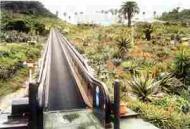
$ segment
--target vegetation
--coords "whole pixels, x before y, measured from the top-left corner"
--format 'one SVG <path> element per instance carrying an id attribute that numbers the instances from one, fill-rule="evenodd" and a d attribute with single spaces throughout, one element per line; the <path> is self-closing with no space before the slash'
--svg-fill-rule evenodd
<path id="1" fill-rule="evenodd" d="M 3 12 L 5 10 L 11 12 L 13 16 L 14 15 L 18 13 L 20 14 L 35 15 L 49 17 L 54 17 L 56 16 L 51 13 L 50 12 L 50 11 L 45 8 L 44 7 L 40 2 L 36 1 L 1 1 L 0 4 L 0 6 Z"/>
<path id="2" fill-rule="evenodd" d="M 175 7 L 172 11 L 168 12 L 164 12 L 160 18 L 162 20 L 176 22 L 176 21 L 180 21 L 184 24 L 182 25 L 186 25 L 185 22 L 190 22 L 190 14 L 189 16 L 190 12 L 190 9 L 184 9 L 180 11 L 180 9 L 178 6 L 176 9 Z"/>
<path id="3" fill-rule="evenodd" d="M 178 78 L 183 80 L 184 84 L 189 84 L 190 70 L 190 53 L 189 49 L 182 48 L 177 54 L 174 61 L 174 73 L 176 76 Z"/>
<path id="4" fill-rule="evenodd" d="M 0 96 L 10 92 L 12 92 L 16 90 L 22 86 L 27 77 L 27 73 L 28 74 L 26 66 L 25 67 L 23 63 L 26 61 L 28 62 L 35 61 L 40 55 L 41 45 L 29 45 L 25 43 L 19 44 L 15 43 L 9 44 L 1 43 L 0 48 L 0 90 Z"/>
<path id="5" fill-rule="evenodd" d="M 30 40 L 31 35 L 37 37 L 45 36 L 48 32 L 49 28 L 53 26 L 57 27 L 67 38 L 69 38 L 78 51 L 86 57 L 89 63 L 93 67 L 96 76 L 108 86 L 111 95 L 113 95 L 113 89 L 112 84 L 115 79 L 120 79 L 122 86 L 121 88 L 123 101 L 126 101 L 128 106 L 140 114 L 142 118 L 154 124 L 158 127 L 165 129 L 185 129 L 190 128 L 190 93 L 189 89 L 190 83 L 189 77 L 190 73 L 189 54 L 190 49 L 188 40 L 184 40 L 184 38 L 189 38 L 190 28 L 185 25 L 181 22 L 151 23 L 152 24 L 142 23 L 136 23 L 134 30 L 134 37 L 131 36 L 132 28 L 122 25 L 115 25 L 105 26 L 82 24 L 78 25 L 78 26 L 63 22 L 57 18 L 53 17 L 49 17 L 45 14 L 39 15 L 35 14 L 35 11 L 24 13 L 20 11 L 11 15 L 10 11 L 3 10 L 1 29 L 4 31 L 0 34 L 1 40 L 8 42 L 18 41 L 20 44 L 4 44 L 2 50 L 0 48 L 0 68 L 2 73 L 0 76 L 4 79 L 1 79 L 0 84 L 2 90 L 1 95 L 5 91 L 12 91 L 12 86 L 11 81 L 18 77 L 21 79 L 27 72 L 24 74 L 18 74 L 27 69 L 22 66 L 23 61 L 31 59 L 34 60 L 39 57 L 40 45 L 31 46 L 20 42 L 26 42 Z M 125 2 L 121 8 L 121 13 L 129 20 L 128 24 L 130 27 L 131 19 L 139 10 L 135 2 Z M 134 43 L 131 48 L 131 38 L 134 38 Z M 172 15 L 174 16 L 174 12 L 178 14 L 182 12 L 176 11 L 178 12 L 173 11 Z M 161 19 L 165 19 L 163 15 Z"/>
<path id="6" fill-rule="evenodd" d="M 28 76 L 28 70 L 24 63 L 25 62 L 33 62 L 37 60 L 40 56 L 42 45 L 37 42 L 41 41 L 48 32 L 46 28 L 47 22 L 43 22 L 40 20 L 57 18 L 46 9 L 44 8 L 42 4 L 36 1 L 1 1 L 1 23 L 0 27 L 1 31 L 0 38 L 0 96 L 5 95 L 18 89 L 22 87 Z M 28 42 L 32 42 L 31 44 Z"/>
<path id="7" fill-rule="evenodd" d="M 167 129 L 170 128 L 174 129 L 183 128 L 189 128 L 189 99 L 190 93 L 187 89 L 188 83 L 183 81 L 182 77 L 178 77 L 176 71 L 179 65 L 178 53 L 185 51 L 185 58 L 183 58 L 184 64 L 188 64 L 187 58 L 190 49 L 188 42 L 182 40 L 173 44 L 171 37 L 173 35 L 179 35 L 179 37 L 188 37 L 188 33 L 190 33 L 190 29 L 180 24 L 173 25 L 162 23 L 152 23 L 151 26 L 152 31 L 150 40 L 146 40 L 144 23 L 138 23 L 135 28 L 135 43 L 133 47 L 130 47 L 129 38 L 130 40 L 131 28 L 120 25 L 114 25 L 105 27 L 97 26 L 82 26 L 84 25 L 76 26 L 68 25 L 59 29 L 69 38 L 79 51 L 82 54 L 87 57 L 90 64 L 94 69 L 98 78 L 105 82 L 108 87 L 110 92 L 113 94 L 113 89 L 112 84 L 115 79 L 120 79 L 121 81 L 122 99 L 126 101 L 128 106 L 139 113 L 140 113 L 141 117 L 161 128 Z M 126 98 L 134 98 L 135 95 L 136 100 L 129 100 Z M 187 73 L 185 73 L 186 79 L 188 78 Z M 174 101 L 174 104 L 168 103 Z M 125 58 L 121 58 L 122 54 Z M 187 65 L 182 65 L 185 66 L 190 67 Z M 152 112 L 156 110 L 157 112 Z"/>
<path id="8" fill-rule="evenodd" d="M 124 14 L 124 18 L 127 19 L 128 19 L 128 25 L 130 28 L 131 24 L 131 20 L 135 13 L 139 13 L 139 9 L 137 3 L 133 1 L 128 1 L 124 3 L 121 8 L 120 11 L 122 14 L 123 16 Z"/>
<path id="9" fill-rule="evenodd" d="M 6 24 L 5 27 L 6 30 L 16 30 L 20 32 L 22 31 L 28 33 L 30 29 L 24 22 L 25 21 L 19 20 L 15 20 L 17 21 L 11 21 Z"/>
<path id="10" fill-rule="evenodd" d="M 125 58 L 123 57 L 127 54 L 129 47 L 130 49 L 130 42 L 127 38 L 123 37 L 119 37 L 121 38 L 116 39 L 116 43 L 118 47 L 119 51 L 119 57 Z"/>
<path id="11" fill-rule="evenodd" d="M 137 95 L 138 98 L 143 101 L 151 101 L 151 99 L 149 98 L 151 95 L 156 93 L 158 88 L 160 84 L 160 82 L 158 81 L 156 81 L 152 79 L 147 75 L 146 77 L 142 76 L 138 77 L 137 76 L 132 78 L 132 80 L 128 82 L 129 84 L 130 87 L 131 85 L 132 93 L 136 95 Z"/>
<path id="12" fill-rule="evenodd" d="M 0 27 L 1 31 L 0 39 L 1 41 L 12 42 L 21 42 L 25 42 L 33 40 L 34 41 L 39 40 L 37 35 L 44 36 L 48 34 L 50 26 L 49 25 L 53 19 L 57 22 L 58 19 L 55 15 L 51 13 L 45 8 L 43 6 L 40 2 L 36 1 L 1 1 L 1 23 Z M 16 32 L 16 37 L 15 35 Z"/>
<path id="13" fill-rule="evenodd" d="M 151 33 L 153 32 L 153 28 L 152 28 L 151 24 L 145 24 L 144 29 L 145 36 L 146 40 L 150 41 L 151 39 Z"/>
<path id="14" fill-rule="evenodd" d="M 158 127 L 162 128 L 163 129 L 186 129 L 190 128 L 189 122 L 190 118 L 190 115 L 186 115 L 180 112 L 175 111 L 174 107 L 177 106 L 175 104 L 179 104 L 177 101 L 171 102 L 176 103 L 171 105 L 164 105 L 164 104 L 165 101 L 163 99 L 162 103 L 160 99 L 159 104 L 162 106 L 157 105 L 157 102 L 151 103 L 144 103 L 140 101 L 136 100 L 137 101 L 130 101 L 132 100 L 128 101 L 128 106 L 139 113 L 140 113 L 141 117 L 142 117 L 147 120 L 153 123 Z M 167 107 L 162 107 L 165 106 Z M 170 101 L 172 100 L 168 100 Z"/>
<path id="15" fill-rule="evenodd" d="M 12 92 L 14 92 L 19 89 L 23 86 L 24 86 L 24 83 L 27 79 L 28 74 L 28 70 L 27 68 L 23 68 L 19 70 L 12 76 L 12 77 L 6 80 L 4 80 L 0 79 L 0 96 L 6 95 Z"/>
<path id="16" fill-rule="evenodd" d="M 184 88 L 184 84 L 178 79 L 172 76 L 174 75 L 171 74 L 167 74 L 163 75 L 159 77 L 161 89 L 161 91 L 171 94 L 180 94 L 180 93 Z"/>

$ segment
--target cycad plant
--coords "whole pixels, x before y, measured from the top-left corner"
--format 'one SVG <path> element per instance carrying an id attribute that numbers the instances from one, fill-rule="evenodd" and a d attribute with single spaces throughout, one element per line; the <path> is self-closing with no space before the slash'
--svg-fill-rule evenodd
<path id="1" fill-rule="evenodd" d="M 184 82 L 185 83 L 189 77 L 190 75 L 190 51 L 183 48 L 184 49 L 181 49 L 179 53 L 176 55 L 174 63 L 174 74 L 175 74 L 177 78 L 182 79 Z"/>
<path id="2" fill-rule="evenodd" d="M 122 58 L 124 58 L 126 54 L 127 53 L 129 48 L 130 48 L 130 43 L 129 39 L 123 36 L 120 37 L 116 39 L 116 43 L 118 47 L 119 51 L 119 56 Z"/>
<path id="3" fill-rule="evenodd" d="M 179 91 L 182 91 L 184 87 L 184 85 L 180 80 L 176 78 L 171 74 L 166 74 L 164 75 L 159 77 L 161 89 L 163 92 L 178 94 L 181 92 Z"/>
<path id="4" fill-rule="evenodd" d="M 150 101 L 150 96 L 156 93 L 157 92 L 160 85 L 160 81 L 157 81 L 153 79 L 147 75 L 148 76 L 139 75 L 141 76 L 133 76 L 131 81 L 128 81 L 128 83 L 131 88 L 132 93 L 135 95 L 141 100 L 145 102 L 148 101 Z"/>
<path id="5" fill-rule="evenodd" d="M 143 32 L 144 32 L 146 40 L 149 41 L 151 40 L 151 35 L 153 31 L 153 28 L 151 24 L 145 24 Z"/>

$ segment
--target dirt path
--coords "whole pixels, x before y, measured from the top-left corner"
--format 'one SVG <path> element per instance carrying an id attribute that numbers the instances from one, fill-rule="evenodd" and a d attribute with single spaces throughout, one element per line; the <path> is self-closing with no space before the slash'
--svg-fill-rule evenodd
<path id="1" fill-rule="evenodd" d="M 11 106 L 12 100 L 17 99 L 23 97 L 27 95 L 28 87 L 28 82 L 26 81 L 23 86 L 23 87 L 18 90 L 17 91 L 1 97 L 0 100 L 0 112 L 11 112 Z"/>
<path id="2" fill-rule="evenodd" d="M 143 120 L 144 119 L 138 118 L 128 118 L 130 119 L 125 119 L 120 121 L 121 129 L 160 129 L 156 127 L 152 124 Z"/>

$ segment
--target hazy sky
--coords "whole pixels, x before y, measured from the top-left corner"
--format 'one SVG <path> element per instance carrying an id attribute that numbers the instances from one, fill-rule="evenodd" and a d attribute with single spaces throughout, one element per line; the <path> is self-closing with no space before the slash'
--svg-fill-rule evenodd
<path id="1" fill-rule="evenodd" d="M 41 1 L 45 6 L 53 12 L 54 12 L 55 14 L 56 10 L 60 12 L 64 12 L 64 11 L 68 12 L 83 11 L 89 13 L 99 10 L 103 9 L 118 8 L 119 8 L 122 3 L 127 0 L 41 0 Z M 174 8 L 175 7 L 179 6 L 183 8 L 190 8 L 190 0 L 135 0 L 138 4 L 140 8 L 141 14 L 144 10 L 146 13 L 146 15 L 150 15 L 149 16 L 153 14 L 153 11 L 156 11 L 158 15 L 159 14 L 160 14 L 164 11 L 168 11 Z"/>

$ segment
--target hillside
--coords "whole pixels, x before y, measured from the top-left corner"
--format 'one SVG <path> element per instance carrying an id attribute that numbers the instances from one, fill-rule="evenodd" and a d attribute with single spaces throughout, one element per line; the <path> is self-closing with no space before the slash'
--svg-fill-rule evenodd
<path id="1" fill-rule="evenodd" d="M 35 35 L 45 36 L 48 34 L 49 30 L 49 24 L 53 22 L 50 21 L 54 21 L 58 20 L 58 18 L 43 6 L 40 2 L 36 1 L 1 1 L 1 20 L 0 18 L 1 23 L 0 28 L 2 33 L 0 35 L 0 40 L 3 41 L 10 42 L 14 41 L 19 42 L 24 42 L 29 41 L 31 36 L 37 36 Z"/>
<path id="2" fill-rule="evenodd" d="M 1 21 L 0 27 L 1 31 L 0 36 L 0 96 L 6 95 L 19 89 L 23 86 L 24 82 L 28 79 L 28 68 L 24 64 L 24 62 L 35 62 L 40 56 L 42 47 L 41 43 L 45 42 L 44 39 L 49 31 L 47 27 L 47 23 L 51 23 L 48 21 L 56 21 L 57 17 L 45 8 L 40 2 L 32 1 L 0 1 L 1 13 L 1 17 L 0 21 Z M 28 40 L 33 42 L 36 44 L 28 44 Z"/>
<path id="3" fill-rule="evenodd" d="M 28 69 L 23 65 L 23 61 L 34 62 L 40 57 L 40 53 L 42 48 L 41 43 L 45 43 L 45 40 L 41 41 L 38 39 L 47 37 L 50 27 L 55 26 L 68 38 L 76 49 L 87 58 L 90 66 L 94 69 L 94 73 L 98 79 L 105 83 L 112 98 L 114 93 L 113 84 L 114 80 L 119 78 L 121 85 L 121 98 L 122 102 L 127 103 L 127 106 L 138 113 L 139 113 L 140 117 L 152 123 L 156 126 L 162 129 L 190 129 L 190 91 L 189 93 L 190 85 L 190 28 L 188 24 L 184 25 L 181 21 L 190 20 L 189 10 L 183 10 L 175 9 L 170 12 L 164 13 L 160 19 L 170 22 L 162 23 L 137 23 L 134 28 L 119 24 L 117 25 L 103 26 L 99 25 L 93 26 L 87 24 L 73 25 L 65 22 L 54 16 L 38 2 L 31 2 L 32 7 L 28 7 L 28 1 L 25 5 L 23 2 L 1 2 L 2 9 L 0 41 L 0 96 L 4 95 L 19 89 L 28 76 Z M 26 42 L 35 40 L 36 44 L 30 44 Z M 179 21 L 178 23 L 174 23 L 173 21 Z M 34 36 L 34 40 L 30 38 Z"/>
<path id="4" fill-rule="evenodd" d="M 40 2 L 36 1 L 1 1 L 0 4 L 1 2 L 0 6 L 3 11 L 6 10 L 4 11 L 8 11 L 16 13 L 26 14 L 31 15 L 44 16 L 51 17 L 55 17 L 55 15 L 50 12 L 50 11 L 45 8 L 44 7 Z"/>
<path id="5" fill-rule="evenodd" d="M 1 21 L 0 28 L 0 96 L 2 96 L 14 92 L 22 87 L 23 83 L 28 79 L 28 68 L 22 62 L 35 62 L 39 58 L 41 54 L 42 44 L 45 43 L 51 27 L 54 26 L 61 28 L 65 28 L 67 24 L 58 18 L 47 9 L 39 2 L 35 1 L 0 1 L 0 5 L 1 9 L 0 14 L 0 23 Z"/>

